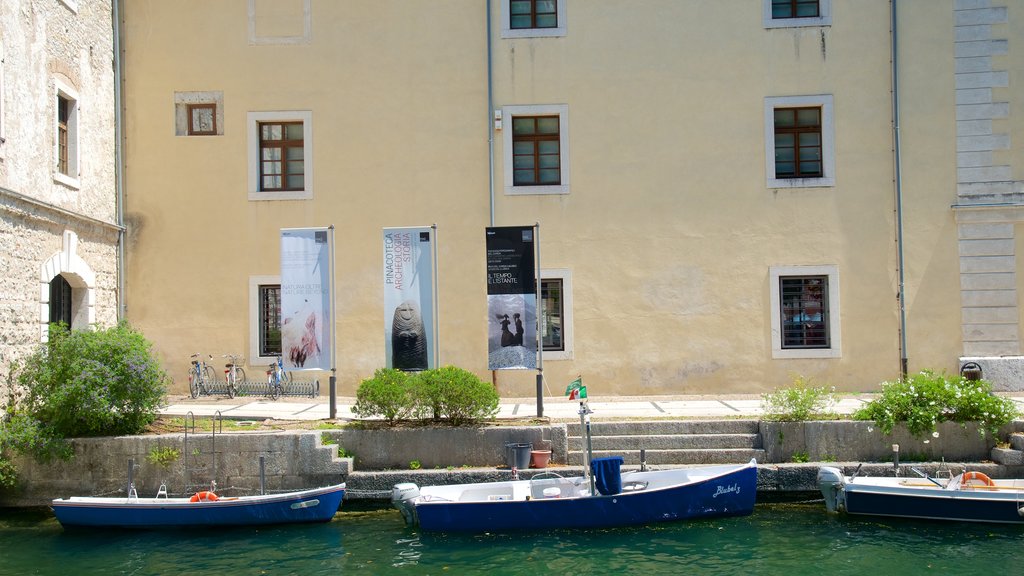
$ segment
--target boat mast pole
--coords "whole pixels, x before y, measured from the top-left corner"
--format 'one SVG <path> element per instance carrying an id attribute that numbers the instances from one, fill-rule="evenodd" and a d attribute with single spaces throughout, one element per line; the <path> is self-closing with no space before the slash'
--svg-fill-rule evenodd
<path id="1" fill-rule="evenodd" d="M 586 442 L 586 450 L 584 466 L 584 477 L 589 477 L 590 492 L 591 496 L 595 495 L 595 480 L 591 472 L 592 450 L 591 428 L 590 415 L 592 412 L 585 400 L 581 400 L 579 412 L 581 421 L 581 428 L 585 434 Z"/>

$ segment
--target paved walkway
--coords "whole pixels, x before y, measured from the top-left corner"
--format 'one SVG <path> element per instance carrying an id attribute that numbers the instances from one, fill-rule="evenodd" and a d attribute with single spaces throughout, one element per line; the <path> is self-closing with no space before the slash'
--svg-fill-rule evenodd
<path id="1" fill-rule="evenodd" d="M 652 418 L 757 417 L 763 413 L 760 396 L 756 395 L 736 396 L 666 396 L 607 398 L 590 398 L 589 403 L 594 419 Z M 231 399 L 221 396 L 210 396 L 193 399 L 186 396 L 175 396 L 168 399 L 169 405 L 162 410 L 163 414 L 180 416 L 191 412 L 196 416 L 213 416 L 219 411 L 224 418 L 239 419 L 329 420 L 329 398 L 323 396 L 312 398 L 290 398 L 274 401 L 253 397 L 238 397 Z M 578 420 L 579 403 L 562 397 L 545 397 L 543 401 L 543 416 L 555 421 Z M 536 398 L 506 398 L 501 400 L 497 418 L 529 418 L 537 416 Z M 841 414 L 850 414 L 875 397 L 869 394 L 842 396 L 833 410 Z M 351 409 L 355 399 L 350 397 L 338 397 L 335 404 L 337 420 L 348 420 L 356 418 Z M 1016 395 L 1012 398 L 1024 409 L 1024 395 Z"/>

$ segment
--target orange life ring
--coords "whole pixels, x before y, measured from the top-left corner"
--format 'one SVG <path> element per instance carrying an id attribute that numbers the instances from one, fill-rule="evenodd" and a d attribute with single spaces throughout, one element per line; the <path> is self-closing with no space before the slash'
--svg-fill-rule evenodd
<path id="1" fill-rule="evenodd" d="M 190 502 L 196 502 L 207 501 L 211 502 L 219 499 L 217 495 L 213 492 L 209 491 L 203 491 L 195 493 L 190 499 Z"/>
<path id="2" fill-rule="evenodd" d="M 975 480 L 988 487 L 994 487 L 995 485 L 994 481 L 984 473 L 975 471 L 964 472 L 961 482 L 961 486 L 966 486 L 970 481 Z"/>

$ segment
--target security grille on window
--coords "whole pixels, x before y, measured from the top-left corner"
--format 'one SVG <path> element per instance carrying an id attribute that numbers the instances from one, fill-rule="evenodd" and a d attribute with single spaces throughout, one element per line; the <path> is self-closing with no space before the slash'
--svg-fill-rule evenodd
<path id="1" fill-rule="evenodd" d="M 276 356 L 281 354 L 281 306 L 280 302 L 281 292 L 280 285 L 260 285 L 259 290 L 259 309 L 258 313 L 259 331 L 259 356 L 264 357 Z"/>
<path id="2" fill-rule="evenodd" d="M 820 17 L 819 0 L 772 0 L 772 19 L 812 18 Z"/>
<path id="3" fill-rule="evenodd" d="M 260 191 L 295 191 L 304 189 L 304 134 L 302 122 L 279 122 L 277 123 L 259 123 L 260 143 Z"/>
<path id="4" fill-rule="evenodd" d="M 806 276 L 804 277 L 779 277 L 782 318 L 782 348 L 830 348 L 828 286 L 828 276 Z"/>
<path id="5" fill-rule="evenodd" d="M 187 105 L 188 127 L 188 135 L 217 135 L 216 114 L 216 103 L 203 103 L 201 104 L 191 104 Z"/>
<path id="6" fill-rule="evenodd" d="M 821 109 L 816 106 L 806 108 L 778 108 L 774 110 L 775 142 L 775 178 L 815 178 L 823 176 L 822 163 L 822 140 Z"/>
<path id="7" fill-rule="evenodd" d="M 71 115 L 71 102 L 62 96 L 57 95 L 57 104 L 58 126 L 57 128 L 58 148 L 57 169 L 59 173 L 69 175 L 69 122 Z"/>
<path id="8" fill-rule="evenodd" d="M 542 343 L 544 351 L 565 351 L 563 319 L 564 315 L 563 281 L 559 279 L 541 279 L 542 314 Z"/>
<path id="9" fill-rule="evenodd" d="M 527 116 L 513 118 L 513 186 L 524 186 L 559 185 L 561 181 L 559 116 Z"/>
<path id="10" fill-rule="evenodd" d="M 515 29 L 558 28 L 557 0 L 509 0 L 510 20 L 510 28 Z"/>

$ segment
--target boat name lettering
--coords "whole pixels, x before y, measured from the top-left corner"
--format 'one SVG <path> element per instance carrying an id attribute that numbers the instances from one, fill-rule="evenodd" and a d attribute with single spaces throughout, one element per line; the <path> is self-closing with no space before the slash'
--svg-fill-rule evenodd
<path id="1" fill-rule="evenodd" d="M 740 488 L 738 484 L 732 484 L 734 485 L 726 486 L 718 485 L 716 491 L 713 495 L 714 499 L 721 495 L 733 493 L 738 494 L 740 493 Z"/>

